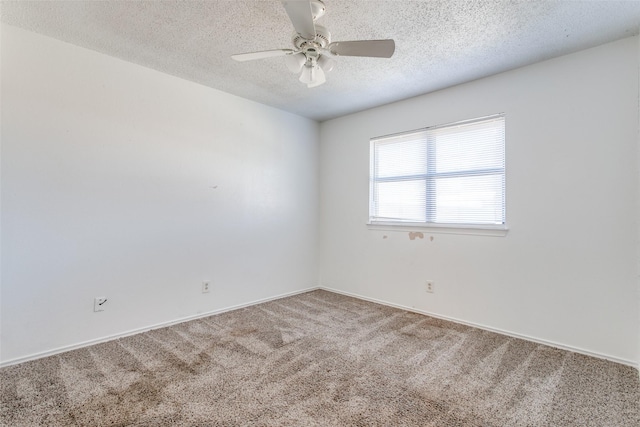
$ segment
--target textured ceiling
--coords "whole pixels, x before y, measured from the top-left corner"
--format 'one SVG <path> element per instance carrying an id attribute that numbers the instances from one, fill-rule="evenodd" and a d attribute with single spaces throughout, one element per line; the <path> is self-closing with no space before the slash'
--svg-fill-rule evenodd
<path id="1" fill-rule="evenodd" d="M 340 57 L 324 85 L 309 89 L 287 70 L 283 57 L 240 63 L 230 59 L 231 54 L 291 47 L 293 28 L 279 0 L 245 1 L 192 1 L 188 0 L 148 1 L 24 1 L 1 1 L 0 18 L 2 22 L 39 33 L 320 121 L 429 92 L 636 34 L 640 23 L 640 1 L 349 1 L 325 0 L 327 13 L 317 21 L 329 29 L 333 41 L 394 38 L 397 51 L 391 59 Z"/>

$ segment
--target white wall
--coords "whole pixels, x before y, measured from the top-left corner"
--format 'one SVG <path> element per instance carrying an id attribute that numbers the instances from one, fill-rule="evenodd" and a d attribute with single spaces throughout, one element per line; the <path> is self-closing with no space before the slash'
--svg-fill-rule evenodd
<path id="1" fill-rule="evenodd" d="M 320 220 L 321 282 L 323 286 L 568 347 L 632 364 L 638 362 L 638 216 L 638 38 L 631 38 L 412 99 L 321 123 L 320 174 L 321 213 Z M 368 204 L 369 138 L 381 135 L 502 112 L 506 113 L 507 175 L 507 220 L 510 231 L 506 237 L 427 233 L 424 239 L 409 240 L 407 232 L 367 230 Z M 424 281 L 435 280 L 436 292 L 430 295 L 423 291 Z"/>
<path id="2" fill-rule="evenodd" d="M 316 251 L 317 179 L 317 125 L 312 121 L 61 42 L 3 25 L 1 36 L 1 214 L 0 361 L 4 363 L 136 329 L 303 289 L 317 284 Z M 637 251 L 639 187 L 638 152 L 638 59 L 640 48 L 636 37 L 446 90 L 323 123 L 320 128 L 321 272 L 323 286 L 574 348 L 631 363 L 640 360 Z M 409 240 L 407 233 L 366 229 L 368 194 L 368 139 L 373 136 L 495 113 L 507 114 L 507 215 L 510 231 L 506 238 L 428 233 L 425 239 Z M 108 296 L 107 311 L 95 314 L 91 311 L 94 296 Z M 436 294 L 425 294 L 420 288 L 426 279 L 436 280 Z M 212 293 L 200 294 L 200 282 L 213 279 Z"/>
<path id="3" fill-rule="evenodd" d="M 107 56 L 4 25 L 2 29 L 2 261 L 1 361 L 6 362 L 144 327 L 317 286 L 317 153 L 318 126 L 315 122 Z M 93 313 L 93 298 L 107 296 L 106 312 Z M 213 288 L 210 294 L 201 294 L 201 280 L 212 279 Z"/>

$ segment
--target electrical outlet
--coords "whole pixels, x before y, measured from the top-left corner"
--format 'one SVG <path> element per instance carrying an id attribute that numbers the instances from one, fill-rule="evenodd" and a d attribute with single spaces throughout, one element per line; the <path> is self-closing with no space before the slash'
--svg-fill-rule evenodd
<path id="1" fill-rule="evenodd" d="M 208 293 L 210 292 L 211 282 L 209 281 L 203 281 L 202 284 L 202 293 Z"/>
<path id="2" fill-rule="evenodd" d="M 427 280 L 425 284 L 425 291 L 428 293 L 434 293 L 435 289 L 435 282 L 430 280 Z"/>
<path id="3" fill-rule="evenodd" d="M 94 298 L 94 312 L 100 312 L 105 310 L 105 306 L 107 301 L 107 297 L 98 297 Z"/>

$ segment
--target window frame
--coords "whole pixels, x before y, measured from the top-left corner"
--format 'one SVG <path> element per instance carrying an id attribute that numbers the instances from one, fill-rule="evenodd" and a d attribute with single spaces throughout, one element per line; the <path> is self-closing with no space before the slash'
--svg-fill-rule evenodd
<path id="1" fill-rule="evenodd" d="M 382 139 L 429 132 L 436 129 L 460 126 L 500 118 L 504 120 L 504 131 L 506 140 L 506 114 L 500 113 L 450 123 L 438 125 L 370 138 L 369 203 L 369 214 L 367 224 L 368 229 L 374 229 L 394 231 L 408 231 L 423 230 L 442 233 L 503 236 L 508 233 L 506 209 L 507 205 L 506 190 L 506 142 L 504 140 L 503 153 L 504 157 L 503 168 L 490 168 L 479 170 L 472 170 L 434 173 L 435 166 L 435 157 L 433 153 L 435 144 L 426 137 L 427 161 L 427 166 L 424 173 L 403 176 L 399 175 L 375 179 L 375 143 Z M 484 176 L 494 175 L 501 172 L 504 180 L 502 199 L 503 197 L 503 224 L 455 223 L 439 223 L 433 221 L 435 209 L 429 209 L 435 202 L 435 182 L 438 178 L 453 177 Z M 425 183 L 425 215 L 426 221 L 395 221 L 373 220 L 374 198 L 374 185 L 379 182 L 396 182 L 417 179 L 423 179 Z"/>

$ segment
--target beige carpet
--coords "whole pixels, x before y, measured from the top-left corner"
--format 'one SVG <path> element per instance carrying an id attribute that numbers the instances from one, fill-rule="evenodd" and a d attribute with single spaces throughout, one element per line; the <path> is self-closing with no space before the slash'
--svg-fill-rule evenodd
<path id="1" fill-rule="evenodd" d="M 428 426 L 599 426 L 640 426 L 640 387 L 637 370 L 629 367 L 323 291 L 315 291 L 6 368 L 0 369 L 0 426 Z"/>

